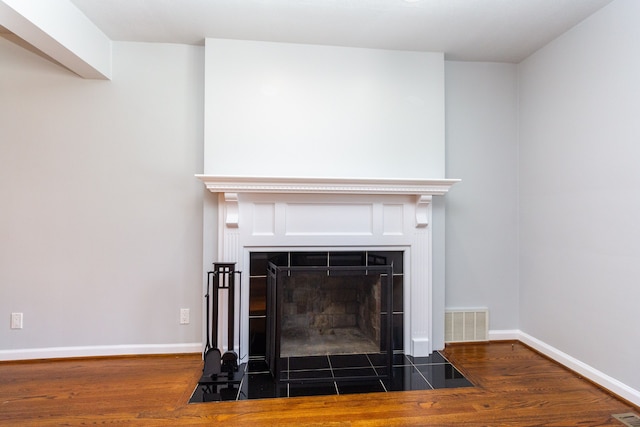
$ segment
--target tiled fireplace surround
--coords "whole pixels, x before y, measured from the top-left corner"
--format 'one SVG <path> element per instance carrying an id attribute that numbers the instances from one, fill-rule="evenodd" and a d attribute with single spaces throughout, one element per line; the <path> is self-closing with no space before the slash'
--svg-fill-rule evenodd
<path id="1" fill-rule="evenodd" d="M 210 192 L 218 193 L 217 262 L 235 262 L 237 270 L 248 272 L 251 252 L 308 251 L 404 251 L 404 256 L 404 323 L 404 353 L 416 357 L 427 356 L 433 351 L 432 292 L 432 197 L 445 194 L 458 180 L 291 178 L 268 178 L 198 175 Z M 236 325 L 235 351 L 246 361 L 249 343 L 249 274 L 244 274 L 235 300 L 241 299 L 241 309 Z M 227 343 L 227 325 L 219 324 L 220 342 Z M 225 313 L 221 313 L 221 318 L 226 319 Z"/>

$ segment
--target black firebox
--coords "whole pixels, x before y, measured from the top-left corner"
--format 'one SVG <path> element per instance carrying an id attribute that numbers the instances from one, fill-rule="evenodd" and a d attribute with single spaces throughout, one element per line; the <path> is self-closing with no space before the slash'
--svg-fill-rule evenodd
<path id="1" fill-rule="evenodd" d="M 266 361 L 274 380 L 280 383 L 322 382 L 327 380 L 322 370 L 315 370 L 313 375 L 292 375 L 287 364 L 290 358 L 358 354 L 364 354 L 379 361 L 378 368 L 344 371 L 342 381 L 370 379 L 388 379 L 392 377 L 393 346 L 392 342 L 393 316 L 393 262 L 387 264 L 384 259 L 377 259 L 375 265 L 318 265 L 284 266 L 269 261 L 267 269 L 266 310 Z"/>

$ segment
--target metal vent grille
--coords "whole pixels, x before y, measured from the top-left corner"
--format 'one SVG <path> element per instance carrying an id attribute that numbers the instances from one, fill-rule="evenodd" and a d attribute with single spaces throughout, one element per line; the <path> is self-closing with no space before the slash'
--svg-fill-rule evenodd
<path id="1" fill-rule="evenodd" d="M 445 342 L 451 343 L 455 342 L 488 341 L 488 309 L 465 309 L 463 310 L 447 310 L 445 313 Z"/>
<path id="2" fill-rule="evenodd" d="M 634 413 L 623 413 L 621 414 L 612 414 L 613 417 L 618 420 L 625 425 L 629 427 L 640 427 L 640 416 Z"/>

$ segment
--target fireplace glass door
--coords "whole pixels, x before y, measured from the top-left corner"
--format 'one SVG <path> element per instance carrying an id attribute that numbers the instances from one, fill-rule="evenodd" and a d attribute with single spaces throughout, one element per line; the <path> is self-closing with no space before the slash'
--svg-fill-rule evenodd
<path id="1" fill-rule="evenodd" d="M 383 362 L 384 369 L 367 374 L 365 378 L 388 378 L 392 372 L 391 367 L 393 352 L 392 338 L 393 312 L 393 265 L 343 266 L 280 266 L 270 262 L 268 266 L 266 305 L 266 360 L 273 377 L 279 382 L 291 382 L 296 380 L 283 374 L 283 365 L 290 358 L 350 354 L 366 354 Z M 363 380 L 362 374 L 341 380 Z M 321 381 L 326 379 L 305 377 L 305 381 Z"/>

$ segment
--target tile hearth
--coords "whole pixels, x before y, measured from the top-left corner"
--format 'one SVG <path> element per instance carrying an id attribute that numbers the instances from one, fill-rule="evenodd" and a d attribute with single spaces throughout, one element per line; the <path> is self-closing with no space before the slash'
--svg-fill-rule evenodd
<path id="1" fill-rule="evenodd" d="M 442 388 L 469 387 L 473 386 L 448 360 L 437 351 L 427 357 L 414 357 L 395 353 L 393 363 L 393 379 L 373 380 L 369 379 L 344 381 L 341 378 L 376 374 L 385 369 L 384 364 L 375 359 L 379 355 L 358 354 L 300 357 L 291 357 L 282 359 L 284 367 L 282 374 L 284 378 L 293 382 L 278 384 L 273 380 L 266 364 L 261 360 L 254 360 L 240 366 L 240 370 L 244 372 L 239 386 L 215 385 L 208 386 L 198 385 L 194 391 L 189 403 L 220 401 L 277 398 L 308 396 L 437 389 Z M 305 382 L 304 378 L 316 378 L 311 382 Z M 318 377 L 325 377 L 327 381 L 317 381 Z"/>

